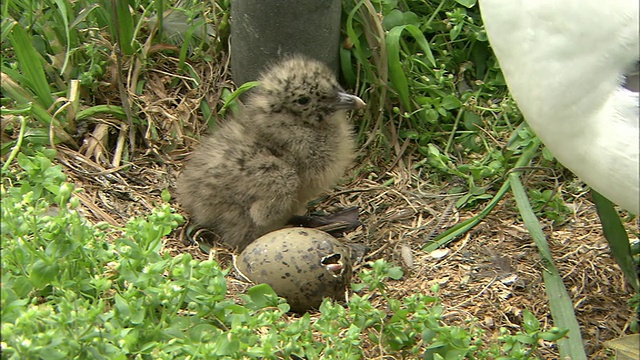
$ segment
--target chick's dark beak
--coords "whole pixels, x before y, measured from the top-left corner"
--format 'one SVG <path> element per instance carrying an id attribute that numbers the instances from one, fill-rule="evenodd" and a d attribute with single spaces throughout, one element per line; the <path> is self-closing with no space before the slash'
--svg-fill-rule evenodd
<path id="1" fill-rule="evenodd" d="M 352 110 L 364 108 L 366 103 L 358 97 L 354 95 L 349 94 L 342 92 L 338 92 L 338 97 L 337 101 L 333 104 L 335 109 L 340 110 Z"/>

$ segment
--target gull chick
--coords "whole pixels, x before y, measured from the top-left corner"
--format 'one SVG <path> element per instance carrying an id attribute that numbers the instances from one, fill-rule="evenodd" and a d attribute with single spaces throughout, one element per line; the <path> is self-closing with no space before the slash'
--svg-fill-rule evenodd
<path id="1" fill-rule="evenodd" d="M 338 83 L 332 71 L 319 61 L 300 56 L 292 56 L 265 71 L 259 79 L 260 85 L 253 90 L 239 116 L 228 119 L 211 135 L 203 139 L 199 148 L 195 150 L 177 182 L 177 198 L 197 225 L 211 229 L 220 235 L 224 243 L 240 251 L 259 236 L 284 226 L 291 217 L 305 212 L 306 203 L 328 189 L 336 183 L 353 160 L 355 143 L 345 111 L 364 107 L 365 103 L 356 96 L 345 93 Z"/>

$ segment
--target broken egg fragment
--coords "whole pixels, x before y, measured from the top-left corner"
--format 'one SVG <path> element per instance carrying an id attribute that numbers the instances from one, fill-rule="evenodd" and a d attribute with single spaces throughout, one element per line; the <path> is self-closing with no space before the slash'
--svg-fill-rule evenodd
<path id="1" fill-rule="evenodd" d="M 248 245 L 235 261 L 236 270 L 243 276 L 256 284 L 263 283 L 270 285 L 277 294 L 287 300 L 291 307 L 291 311 L 302 312 L 317 308 L 326 296 L 340 301 L 345 299 L 345 290 L 350 281 L 352 273 L 352 267 L 349 248 L 330 235 L 317 229 L 295 227 L 277 230 L 262 236 Z"/>

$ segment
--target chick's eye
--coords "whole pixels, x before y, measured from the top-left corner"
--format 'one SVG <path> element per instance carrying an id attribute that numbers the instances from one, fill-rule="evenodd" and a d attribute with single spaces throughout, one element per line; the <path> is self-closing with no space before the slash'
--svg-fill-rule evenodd
<path id="1" fill-rule="evenodd" d="M 310 100 L 309 97 L 301 97 L 297 99 L 296 102 L 301 105 L 305 105 L 309 103 Z"/>

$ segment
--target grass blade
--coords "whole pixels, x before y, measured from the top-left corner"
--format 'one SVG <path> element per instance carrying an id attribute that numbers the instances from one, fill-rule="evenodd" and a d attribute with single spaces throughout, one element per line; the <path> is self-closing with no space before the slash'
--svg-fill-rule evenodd
<path id="1" fill-rule="evenodd" d="M 3 72 L 0 75 L 0 83 L 3 90 L 17 103 L 22 106 L 28 106 L 32 117 L 42 124 L 48 126 L 52 119 L 52 117 L 43 106 L 34 99 L 33 95 L 22 87 L 9 75 Z"/>
<path id="2" fill-rule="evenodd" d="M 15 144 L 12 149 L 10 154 L 6 160 L 4 165 L 2 167 L 3 172 L 7 170 L 13 161 L 13 160 L 17 155 L 21 148 L 25 133 L 26 125 L 26 118 L 22 116 L 17 116 L 20 121 L 20 128 L 18 137 Z"/>
<path id="3" fill-rule="evenodd" d="M 178 68 L 184 69 L 185 62 L 187 58 L 188 53 L 190 46 L 194 40 L 194 32 L 197 30 L 201 31 L 205 28 L 206 24 L 205 20 L 199 19 L 201 20 L 196 20 L 192 21 L 187 30 L 184 34 L 184 41 L 181 48 L 179 56 L 179 61 Z"/>
<path id="4" fill-rule="evenodd" d="M 133 55 L 134 49 L 132 45 L 134 37 L 134 20 L 129 7 L 129 1 L 123 0 L 116 1 L 112 0 L 113 8 L 112 16 L 114 20 L 114 25 L 116 28 L 112 30 L 117 36 L 120 47 L 122 51 L 125 55 Z"/>
<path id="5" fill-rule="evenodd" d="M 628 282 L 637 293 L 640 290 L 639 281 L 635 268 L 634 262 L 631 256 L 631 250 L 628 236 L 617 212 L 616 211 L 612 202 L 597 192 L 592 190 L 592 199 L 596 206 L 596 209 L 600 218 L 604 235 L 610 247 L 614 258 L 621 269 Z"/>
<path id="6" fill-rule="evenodd" d="M 364 4 L 364 0 L 360 0 L 350 12 L 347 18 L 345 26 L 348 38 L 352 45 L 353 55 L 357 61 L 358 64 L 363 67 L 364 71 L 367 75 L 367 79 L 372 80 L 377 78 L 375 75 L 376 71 L 367 59 L 367 51 L 366 46 L 361 43 L 357 32 L 354 23 L 355 18 L 358 12 Z M 373 81 L 371 82 L 375 83 L 377 82 Z"/>
<path id="7" fill-rule="evenodd" d="M 351 87 L 353 87 L 356 85 L 357 77 L 353 69 L 353 61 L 352 56 L 350 50 L 342 47 L 340 49 L 340 62 L 342 73 L 346 83 Z"/>
<path id="8" fill-rule="evenodd" d="M 161 43 L 164 39 L 163 40 L 163 35 L 164 7 L 164 1 L 162 0 L 155 0 L 154 2 L 156 9 L 157 19 L 158 39 Z"/>
<path id="9" fill-rule="evenodd" d="M 9 18 L 3 18 L 0 24 L 0 42 L 4 43 L 5 39 L 9 33 L 10 35 L 12 28 L 18 23 L 13 20 Z"/>
<path id="10" fill-rule="evenodd" d="M 101 9 L 100 5 L 98 4 L 93 4 L 90 6 L 88 6 L 84 8 L 78 13 L 76 18 L 74 19 L 70 25 L 71 28 L 75 28 L 80 23 L 84 22 L 94 9 Z"/>
<path id="11" fill-rule="evenodd" d="M 12 29 L 9 38 L 14 48 L 18 62 L 22 71 L 29 83 L 30 88 L 38 98 L 40 104 L 47 110 L 54 102 L 54 98 L 51 94 L 51 90 L 42 65 L 42 58 L 38 53 L 33 46 L 33 41 L 24 28 L 20 24 L 16 24 Z"/>
<path id="12" fill-rule="evenodd" d="M 488 215 L 499 202 L 507 191 L 509 191 L 510 183 L 506 180 L 496 194 L 482 211 L 477 215 L 448 229 L 433 240 L 430 244 L 423 248 L 424 251 L 428 253 L 445 245 L 462 235 L 474 227 Z"/>
<path id="13" fill-rule="evenodd" d="M 405 28 L 409 31 L 420 47 L 429 61 L 429 62 L 432 67 L 436 67 L 436 62 L 428 42 L 425 37 L 421 30 L 416 26 L 412 24 L 407 24 Z"/>
<path id="14" fill-rule="evenodd" d="M 561 358 L 568 358 L 576 360 L 587 359 L 584 349 L 579 325 L 575 316 L 572 302 L 557 269 L 554 264 L 548 243 L 530 204 L 525 191 L 519 178 L 519 174 L 514 172 L 509 175 L 509 180 L 519 210 L 525 224 L 539 250 L 544 268 L 542 272 L 552 317 L 555 326 L 569 329 L 569 337 L 557 341 Z"/>
<path id="15" fill-rule="evenodd" d="M 510 186 L 510 182 L 507 179 L 503 184 L 494 197 L 480 213 L 472 218 L 458 224 L 450 228 L 441 234 L 434 238 L 430 244 L 423 248 L 424 251 L 429 252 L 447 244 L 468 231 L 476 225 L 488 215 L 502 198 L 508 190 Z M 537 152 L 541 141 L 537 138 L 534 139 L 523 151 L 515 165 L 515 169 L 525 166 L 531 161 Z"/>
<path id="16" fill-rule="evenodd" d="M 226 98 L 224 99 L 224 103 L 222 107 L 219 112 L 223 117 L 226 113 L 226 109 L 231 108 L 236 113 L 238 104 L 235 100 L 244 93 L 249 90 L 255 87 L 260 85 L 260 82 L 256 81 L 250 81 L 241 85 Z"/>
<path id="17" fill-rule="evenodd" d="M 408 81 L 404 72 L 400 58 L 400 42 L 402 33 L 406 25 L 395 27 L 388 32 L 386 39 L 386 44 L 388 56 L 389 75 L 389 79 L 393 88 L 396 90 L 400 101 L 406 111 L 410 111 L 411 107 L 409 96 L 409 92 Z"/>
<path id="18" fill-rule="evenodd" d="M 69 63 L 70 56 L 71 50 L 71 43 L 70 28 L 68 18 L 68 13 L 66 4 L 64 0 L 55 0 L 63 22 L 64 27 L 66 44 L 65 59 L 59 73 L 63 75 Z"/>
<path id="19" fill-rule="evenodd" d="M 76 115 L 76 120 L 82 120 L 100 113 L 109 114 L 121 119 L 126 119 L 126 113 L 123 107 L 114 105 L 96 105 L 79 111 Z"/>
<path id="20" fill-rule="evenodd" d="M 411 24 L 407 24 L 394 27 L 389 32 L 386 38 L 386 44 L 388 53 L 389 75 L 391 83 L 396 90 L 402 104 L 406 110 L 411 110 L 408 81 L 403 69 L 400 59 L 400 45 L 402 34 L 405 29 L 411 34 L 424 53 L 431 65 L 435 67 L 435 60 L 428 43 L 422 32 L 419 28 Z"/>

